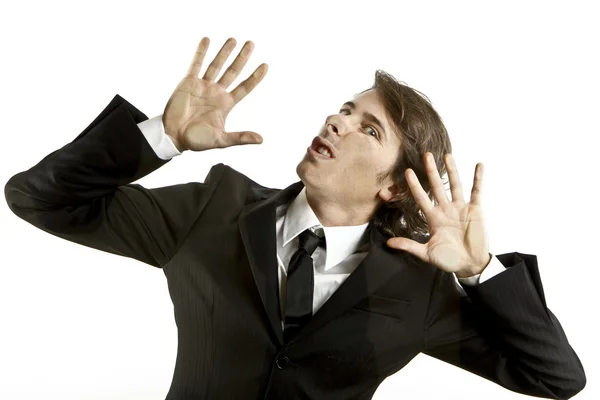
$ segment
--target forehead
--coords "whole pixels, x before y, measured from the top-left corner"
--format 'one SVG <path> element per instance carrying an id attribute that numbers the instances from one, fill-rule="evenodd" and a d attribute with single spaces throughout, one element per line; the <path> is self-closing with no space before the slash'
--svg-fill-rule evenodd
<path id="1" fill-rule="evenodd" d="M 354 101 L 355 103 L 359 103 L 359 102 L 364 105 L 371 105 L 375 106 L 380 107 L 381 105 L 380 101 L 376 92 L 374 89 L 371 89 L 354 97 Z"/>
<path id="2" fill-rule="evenodd" d="M 363 112 L 369 112 L 372 114 L 385 124 L 386 130 L 389 126 L 385 113 L 384 106 L 375 90 L 372 89 L 354 97 L 352 101 L 357 105 L 358 111 Z"/>

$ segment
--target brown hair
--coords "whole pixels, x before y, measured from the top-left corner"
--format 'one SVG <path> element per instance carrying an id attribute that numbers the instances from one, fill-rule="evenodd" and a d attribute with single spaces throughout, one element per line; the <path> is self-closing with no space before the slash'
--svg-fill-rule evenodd
<path id="1" fill-rule="evenodd" d="M 381 70 L 376 70 L 374 85 L 360 93 L 375 89 L 384 106 L 386 115 L 401 142 L 398 157 L 390 169 L 378 175 L 376 183 L 381 184 L 390 176 L 400 189 L 397 195 L 389 202 L 382 201 L 371 218 L 369 226 L 380 227 L 389 234 L 418 240 L 418 236 L 429 235 L 428 223 L 419 206 L 416 202 L 405 178 L 405 170 L 410 167 L 415 173 L 423 189 L 431 200 L 436 204 L 425 168 L 423 156 L 427 151 L 432 153 L 441 178 L 447 173 L 443 159 L 445 154 L 453 152 L 449 136 L 440 116 L 433 107 L 429 99 L 422 93 L 397 80 L 391 75 Z"/>

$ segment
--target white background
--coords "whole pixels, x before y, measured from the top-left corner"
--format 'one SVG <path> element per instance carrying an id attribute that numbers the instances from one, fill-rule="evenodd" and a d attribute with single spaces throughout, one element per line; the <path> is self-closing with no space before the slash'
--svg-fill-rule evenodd
<path id="1" fill-rule="evenodd" d="M 0 10 L 2 143 L 0 179 L 3 186 L 11 176 L 37 164 L 43 157 L 76 138 L 118 93 L 151 118 L 161 113 L 172 92 L 186 72 L 200 38 L 207 36 L 212 40 L 201 74 L 228 37 L 235 37 L 238 44 L 222 71 L 232 62 L 246 40 L 253 40 L 256 48 L 240 77 L 228 88 L 232 90 L 264 61 L 270 66 L 265 79 L 229 114 L 226 130 L 253 130 L 263 135 L 264 143 L 196 153 L 188 152 L 137 182 L 149 188 L 203 180 L 212 165 L 223 162 L 265 186 L 283 188 L 299 180 L 294 169 L 326 118 L 355 94 L 372 85 L 375 69 L 382 69 L 427 95 L 446 123 L 468 201 L 476 162 L 485 163 L 483 201 L 492 253 L 518 252 L 536 254 L 548 305 L 559 319 L 584 366 L 589 383 L 576 399 L 599 398 L 596 318 L 598 314 L 598 149 L 599 82 L 598 40 L 600 32 L 594 1 L 533 2 L 321 1 L 310 2 L 174 1 L 157 3 L 107 0 L 100 2 L 3 2 Z M 46 233 L 17 218 L 3 201 L 0 205 L 0 399 L 164 399 L 171 382 L 177 346 L 173 308 L 162 271 L 140 262 L 74 244 Z M 458 368 L 421 354 L 380 386 L 373 399 L 515 399 L 524 397 Z"/>

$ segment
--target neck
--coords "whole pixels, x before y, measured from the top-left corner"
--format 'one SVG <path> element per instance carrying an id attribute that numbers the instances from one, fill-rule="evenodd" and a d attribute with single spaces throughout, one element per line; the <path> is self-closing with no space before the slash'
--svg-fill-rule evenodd
<path id="1" fill-rule="evenodd" d="M 376 209 L 377 205 L 375 204 L 361 205 L 355 202 L 353 205 L 347 205 L 339 201 L 319 196 L 318 194 L 311 192 L 306 187 L 306 197 L 309 205 L 321 223 L 325 227 L 348 226 L 355 226 L 365 224 L 369 221 Z"/>

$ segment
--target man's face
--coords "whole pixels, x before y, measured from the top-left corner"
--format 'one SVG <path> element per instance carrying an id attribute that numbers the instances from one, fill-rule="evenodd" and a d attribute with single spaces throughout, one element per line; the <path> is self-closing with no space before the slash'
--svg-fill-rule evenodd
<path id="1" fill-rule="evenodd" d="M 313 197 L 329 203 L 335 203 L 345 207 L 352 207 L 355 212 L 376 204 L 392 195 L 388 190 L 392 184 L 391 178 L 377 186 L 377 175 L 391 167 L 399 154 L 400 140 L 392 130 L 390 122 L 385 115 L 383 104 L 380 101 L 375 90 L 370 90 L 354 98 L 354 108 L 348 104 L 343 105 L 338 113 L 328 117 L 318 135 L 333 147 L 334 158 L 327 158 L 308 149 L 296 170 L 298 175 Z M 365 116 L 364 113 L 370 113 L 380 121 L 381 125 Z M 319 147 L 307 142 L 309 148 Z"/>

